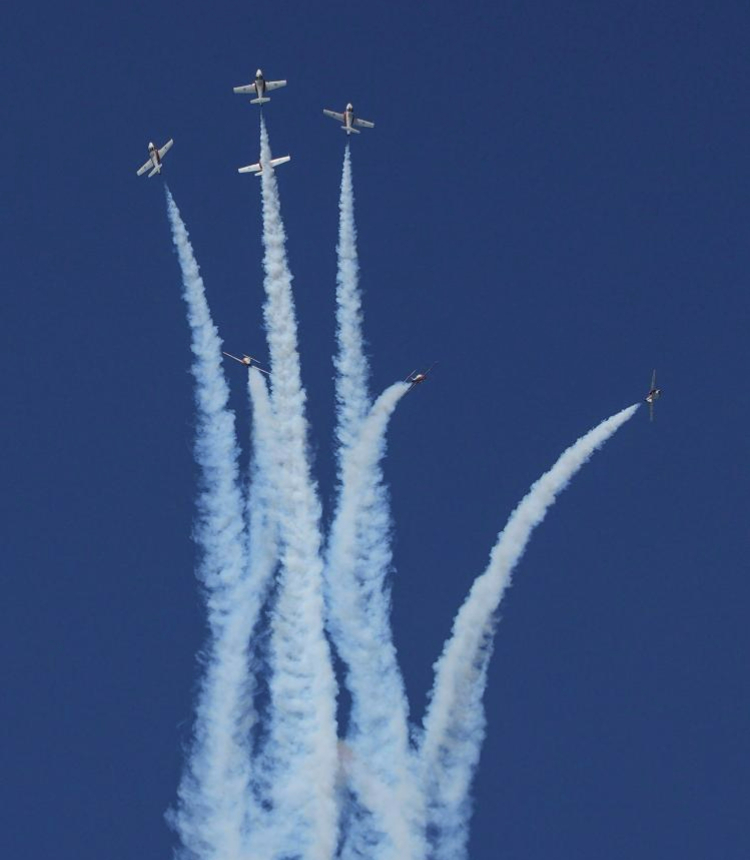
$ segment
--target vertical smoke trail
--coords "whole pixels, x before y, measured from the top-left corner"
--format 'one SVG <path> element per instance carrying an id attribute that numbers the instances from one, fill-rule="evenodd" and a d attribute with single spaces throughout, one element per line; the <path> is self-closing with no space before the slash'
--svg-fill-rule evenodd
<path id="1" fill-rule="evenodd" d="M 260 607 L 264 605 L 269 595 L 273 575 L 278 565 L 278 527 L 273 513 L 275 509 L 273 483 L 273 435 L 274 431 L 273 416 L 267 385 L 260 371 L 251 367 L 248 371 L 248 390 L 252 408 L 252 455 L 246 515 L 248 537 L 246 551 L 249 578 L 255 583 Z M 253 787 L 254 793 L 248 800 L 251 841 L 248 845 L 249 853 L 270 854 L 272 834 L 268 830 L 266 816 L 261 811 L 268 800 L 268 790 L 259 743 L 257 738 L 253 748 L 254 760 Z M 255 693 L 256 689 L 251 676 L 248 680 L 251 692 Z M 254 727 L 248 725 L 248 733 Z"/>
<path id="2" fill-rule="evenodd" d="M 234 416 L 227 406 L 228 391 L 221 367 L 221 343 L 210 315 L 202 280 L 189 240 L 188 234 L 172 196 L 167 189 L 167 207 L 174 243 L 178 253 L 191 333 L 198 422 L 194 454 L 202 472 L 196 533 L 202 552 L 199 574 L 205 589 L 210 635 L 205 673 L 198 698 L 194 734 L 189 760 L 180 785 L 178 807 L 171 815 L 183 844 L 182 856 L 204 860 L 240 860 L 243 856 L 243 839 L 247 823 L 246 799 L 251 778 L 246 734 L 252 709 L 247 683 L 249 637 L 256 618 L 254 599 L 255 584 L 246 576 L 243 501 L 239 486 Z"/>
<path id="3" fill-rule="evenodd" d="M 350 147 L 346 146 L 341 181 L 337 284 L 337 353 L 336 357 L 337 437 L 339 444 L 339 497 L 328 546 L 326 578 L 329 630 L 336 648 L 346 666 L 346 683 L 353 699 L 346 747 L 350 752 L 347 774 L 360 808 L 348 827 L 343 857 L 361 854 L 403 860 L 424 855 L 423 828 L 414 822 L 422 818 L 415 810 L 420 807 L 408 732 L 408 704 L 391 634 L 389 591 L 385 582 L 391 562 L 389 542 L 390 516 L 387 492 L 379 466 L 385 451 L 385 433 L 392 411 L 408 387 L 399 383 L 384 393 L 369 413 L 368 368 L 364 347 Z"/>
<path id="4" fill-rule="evenodd" d="M 553 467 L 538 480 L 511 515 L 492 551 L 487 569 L 474 583 L 454 622 L 452 634 L 435 666 L 436 678 L 424 724 L 424 734 L 421 755 L 428 795 L 431 836 L 435 843 L 435 860 L 457 860 L 466 856 L 469 810 L 468 792 L 484 736 L 484 716 L 482 704 L 496 611 L 516 565 L 524 552 L 532 531 L 543 519 L 558 495 L 582 466 L 637 410 L 637 403 L 607 419 L 581 438 L 563 453 Z"/>
<path id="5" fill-rule="evenodd" d="M 365 856 L 401 860 L 425 857 L 422 794 L 417 785 L 413 756 L 409 746 L 408 703 L 389 626 L 390 596 L 385 580 L 391 559 L 388 537 L 390 519 L 387 498 L 379 465 L 385 452 L 385 431 L 396 405 L 410 387 L 404 383 L 395 383 L 378 398 L 356 436 L 356 443 L 343 449 L 341 460 L 341 494 L 329 541 L 327 574 L 331 634 L 338 652 L 347 667 L 346 682 L 353 698 L 347 743 L 351 753 L 348 770 L 351 788 L 369 815 L 355 819 L 348 835 L 345 856 Z"/>
<path id="6" fill-rule="evenodd" d="M 338 408 L 337 437 L 342 450 L 354 444 L 357 432 L 369 409 L 368 381 L 369 371 L 367 360 L 364 354 L 364 340 L 362 332 L 362 304 L 359 286 L 359 267 L 356 243 L 356 228 L 354 216 L 354 199 L 350 149 L 347 143 L 344 157 L 339 208 L 340 212 L 337 283 L 337 331 L 338 353 L 335 359 L 336 373 L 336 393 Z"/>
<path id="7" fill-rule="evenodd" d="M 259 586 L 259 593 L 264 600 L 278 559 L 278 528 L 272 513 L 274 505 L 273 498 L 273 415 L 267 386 L 261 372 L 251 367 L 248 371 L 248 392 L 252 404 L 253 418 L 252 436 L 253 454 L 247 505 L 248 539 L 247 552 L 249 574 Z"/>
<path id="8" fill-rule="evenodd" d="M 274 831 L 281 836 L 283 856 L 301 856 L 310 860 L 331 860 L 337 843 L 336 780 L 338 761 L 335 715 L 336 687 L 328 644 L 324 633 L 320 523 L 320 506 L 310 472 L 307 453 L 307 426 L 304 413 L 305 395 L 300 376 L 296 321 L 276 179 L 270 163 L 270 149 L 265 124 L 261 118 L 261 145 L 264 259 L 266 300 L 264 311 L 271 363 L 274 431 L 275 492 L 281 552 L 278 598 L 272 618 L 271 737 L 269 744 L 269 762 L 272 774 Z"/>

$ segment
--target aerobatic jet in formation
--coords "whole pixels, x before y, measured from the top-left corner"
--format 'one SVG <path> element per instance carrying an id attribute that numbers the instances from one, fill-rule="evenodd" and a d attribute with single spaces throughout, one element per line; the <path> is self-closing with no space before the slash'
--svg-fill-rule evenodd
<path id="1" fill-rule="evenodd" d="M 223 352 L 222 354 L 249 368 L 254 367 L 263 373 L 270 375 L 269 371 L 262 368 L 258 365 L 258 361 L 255 357 L 244 354 L 240 357 L 234 355 L 226 352 Z"/>
<path id="2" fill-rule="evenodd" d="M 408 393 L 412 391 L 416 386 L 424 382 L 429 374 L 438 362 L 434 362 L 428 369 L 420 371 L 414 370 L 404 381 L 411 384 L 407 392 Z"/>
<path id="3" fill-rule="evenodd" d="M 235 87 L 233 88 L 233 92 L 239 94 L 244 94 L 255 93 L 257 97 L 251 100 L 251 104 L 257 104 L 261 105 L 270 101 L 270 98 L 265 96 L 267 92 L 286 86 L 287 80 L 271 81 L 267 81 L 264 77 L 261 69 L 257 69 L 255 80 L 251 84 Z"/>
<path id="4" fill-rule="evenodd" d="M 259 178 L 262 172 L 262 164 L 260 162 L 243 167 L 238 168 L 238 173 L 244 174 L 247 173 L 255 174 Z M 270 160 L 270 164 L 272 168 L 276 168 L 278 166 L 291 160 L 291 155 L 286 156 L 273 159 Z"/>
<path id="5" fill-rule="evenodd" d="M 366 120 L 361 119 L 355 116 L 352 103 L 347 103 L 344 113 L 340 113 L 326 109 L 322 112 L 327 116 L 332 118 L 344 124 L 340 127 L 345 130 L 348 136 L 352 133 L 360 133 L 354 126 L 360 126 L 366 128 L 374 128 L 374 123 Z"/>
<path id="6" fill-rule="evenodd" d="M 654 413 L 654 403 L 661 395 L 661 389 L 656 387 L 656 370 L 654 369 L 653 371 L 650 389 L 645 399 L 645 400 L 649 405 L 650 420 L 653 421 Z"/>
<path id="7" fill-rule="evenodd" d="M 143 175 L 147 170 L 151 169 L 148 175 L 149 178 L 162 171 L 162 160 L 165 155 L 173 145 L 173 138 L 166 142 L 164 146 L 158 150 L 153 142 L 149 142 L 148 147 L 149 160 L 141 167 L 137 171 L 138 176 Z"/>

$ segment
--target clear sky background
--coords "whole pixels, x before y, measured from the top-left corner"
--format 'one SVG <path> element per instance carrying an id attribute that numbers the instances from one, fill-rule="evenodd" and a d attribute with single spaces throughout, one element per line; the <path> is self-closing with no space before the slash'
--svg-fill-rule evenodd
<path id="1" fill-rule="evenodd" d="M 502 608 L 487 696 L 488 735 L 475 785 L 472 860 L 748 858 L 748 462 L 749 7 L 743 2 L 429 3 L 74 2 L 14 4 L 3 11 L 0 235 L 3 287 L 1 355 L 5 394 L 2 556 L 3 708 L 0 855 L 10 858 L 167 858 L 175 842 L 162 816 L 175 798 L 205 632 L 190 537 L 195 493 L 189 340 L 160 179 L 135 178 L 149 140 L 176 139 L 163 171 L 188 226 L 226 348 L 264 355 L 259 182 L 235 169 L 258 158 L 258 110 L 231 88 L 251 81 L 257 67 L 290 83 L 264 108 L 274 153 L 293 157 L 278 173 L 297 303 L 316 472 L 328 510 L 332 486 L 334 299 L 338 190 L 345 137 L 321 110 L 349 102 L 377 127 L 352 141 L 360 258 L 375 393 L 419 365 L 440 361 L 429 381 L 400 404 L 392 424 L 386 472 L 392 491 L 395 528 L 394 629 L 414 714 L 421 716 L 435 661 L 457 610 L 512 508 L 563 449 L 600 420 L 645 396 L 654 366 L 664 391 L 651 426 L 645 407 L 586 465 L 534 536 Z M 248 430 L 243 371 L 228 366 L 241 433 Z"/>

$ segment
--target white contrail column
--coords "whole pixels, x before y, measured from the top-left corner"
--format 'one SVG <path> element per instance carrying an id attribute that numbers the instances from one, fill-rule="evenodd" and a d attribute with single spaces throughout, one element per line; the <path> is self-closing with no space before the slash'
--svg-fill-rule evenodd
<path id="1" fill-rule="evenodd" d="M 194 358 L 192 367 L 198 416 L 195 447 L 196 460 L 201 470 L 201 488 L 198 498 L 197 539 L 203 553 L 198 574 L 204 586 L 210 634 L 205 672 L 197 702 L 193 742 L 179 790 L 179 803 L 172 816 L 187 856 L 204 860 L 243 860 L 243 842 L 247 825 L 247 801 L 251 779 L 247 733 L 252 717 L 252 696 L 248 683 L 248 643 L 259 609 L 254 583 L 247 576 L 242 494 L 239 488 L 238 455 L 233 413 L 228 409 L 228 391 L 221 367 L 221 342 L 211 318 L 202 280 L 182 218 L 168 189 L 167 206 L 171 229 L 182 272 L 184 298 L 187 305 Z"/>
<path id="2" fill-rule="evenodd" d="M 416 783 L 413 753 L 409 745 L 408 702 L 396 656 L 390 624 L 390 593 L 386 579 L 391 565 L 389 500 L 380 465 L 385 452 L 385 435 L 390 416 L 408 387 L 400 383 L 387 390 L 369 411 L 368 364 L 364 349 L 362 299 L 360 292 L 351 154 L 347 143 L 341 178 L 336 304 L 337 328 L 336 382 L 339 479 L 337 506 L 328 545 L 326 572 L 326 593 L 329 610 L 328 627 L 335 647 L 346 667 L 346 684 L 353 698 L 346 744 L 350 752 L 347 774 L 361 812 L 351 817 L 341 858 L 361 856 L 405 860 L 424 856 L 424 835 L 421 795 Z"/>
<path id="3" fill-rule="evenodd" d="M 425 856 L 423 795 L 417 783 L 415 762 L 409 743 L 407 699 L 390 628 L 390 595 L 385 581 L 391 559 L 388 537 L 390 518 L 380 465 L 385 452 L 385 435 L 390 416 L 410 386 L 400 382 L 390 387 L 378 398 L 357 434 L 355 445 L 342 449 L 340 498 L 329 541 L 328 562 L 330 629 L 337 651 L 346 665 L 346 683 L 353 699 L 347 741 L 351 753 L 348 771 L 351 787 L 370 817 L 356 819 L 348 835 L 343 857 L 365 856 L 387 860 L 416 860 Z"/>
<path id="4" fill-rule="evenodd" d="M 246 509 L 247 537 L 246 557 L 249 577 L 255 584 L 261 608 L 267 602 L 279 558 L 278 527 L 275 514 L 273 435 L 275 430 L 268 388 L 261 372 L 252 367 L 248 370 L 248 389 L 252 410 L 252 424 L 251 437 L 252 451 Z M 248 826 L 247 856 L 271 856 L 275 840 L 265 809 L 270 797 L 267 775 L 263 766 L 263 749 L 256 744 L 253 750 L 253 793 L 247 798 Z M 255 679 L 251 676 L 248 680 L 252 692 L 256 689 Z M 249 722 L 247 728 L 249 734 L 254 724 Z M 251 661 L 259 656 L 252 652 Z"/>
<path id="5" fill-rule="evenodd" d="M 248 574 L 255 582 L 264 600 L 278 561 L 278 527 L 274 516 L 273 463 L 273 449 L 274 423 L 268 388 L 260 371 L 251 367 L 248 371 L 248 391 L 253 413 L 251 445 L 253 450 L 247 499 L 247 523 L 248 543 L 247 548 Z"/>
<path id="6" fill-rule="evenodd" d="M 267 758 L 272 771 L 273 817 L 283 856 L 300 856 L 308 860 L 329 860 L 334 854 L 338 837 L 335 781 L 339 762 L 335 723 L 336 687 L 328 644 L 324 633 L 320 523 L 320 506 L 310 472 L 307 453 L 307 426 L 304 411 L 305 393 L 301 383 L 295 311 L 276 181 L 273 171 L 267 132 L 261 119 L 261 145 L 264 259 L 266 300 L 264 311 L 271 363 L 271 398 L 274 414 L 275 493 L 281 551 L 279 589 L 272 619 L 271 736 Z"/>
<path id="7" fill-rule="evenodd" d="M 370 404 L 368 389 L 369 367 L 364 351 L 364 339 L 362 331 L 362 301 L 359 283 L 359 266 L 356 242 L 356 228 L 354 214 L 354 198 L 350 148 L 347 143 L 343 165 L 339 207 L 340 213 L 339 236 L 337 248 L 337 272 L 336 307 L 338 352 L 335 358 L 336 375 L 337 421 L 337 435 L 340 447 L 345 448 L 355 444 L 357 431 L 367 415 Z"/>
<path id="8" fill-rule="evenodd" d="M 421 756 L 430 812 L 430 828 L 435 860 L 458 860 L 466 856 L 469 814 L 469 791 L 484 735 L 485 722 L 482 702 L 491 647 L 495 614 L 515 567 L 523 554 L 534 529 L 544 518 L 549 508 L 579 469 L 637 410 L 637 403 L 607 419 L 568 448 L 549 471 L 537 481 L 509 518 L 492 551 L 487 569 L 474 583 L 454 622 L 452 634 L 435 666 L 436 678 L 425 720 Z"/>

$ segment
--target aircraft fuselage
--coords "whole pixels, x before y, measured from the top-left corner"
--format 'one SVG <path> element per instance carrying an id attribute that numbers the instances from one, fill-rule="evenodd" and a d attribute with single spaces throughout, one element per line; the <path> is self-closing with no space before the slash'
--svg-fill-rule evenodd
<path id="1" fill-rule="evenodd" d="M 153 142 L 149 142 L 148 149 L 149 156 L 153 165 L 156 170 L 160 172 L 161 168 L 161 160 L 158 149 Z"/>
<path id="2" fill-rule="evenodd" d="M 346 108 L 344 112 L 344 116 L 345 128 L 348 135 L 356 131 L 353 126 L 354 120 L 354 113 L 352 104 L 347 104 Z"/>

